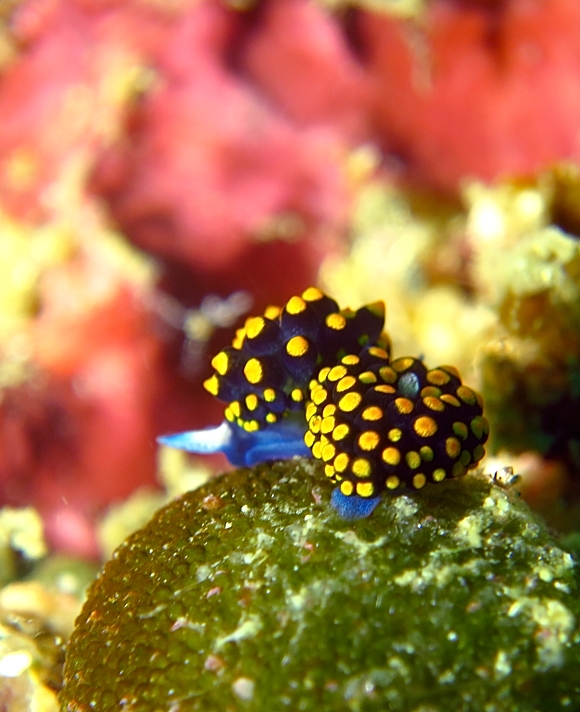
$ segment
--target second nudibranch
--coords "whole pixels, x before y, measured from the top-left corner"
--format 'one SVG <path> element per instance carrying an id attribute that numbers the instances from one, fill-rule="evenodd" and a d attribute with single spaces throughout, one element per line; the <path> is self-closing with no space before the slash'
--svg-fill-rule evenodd
<path id="1" fill-rule="evenodd" d="M 327 477 L 338 484 L 330 499 L 334 507 L 346 520 L 368 516 L 378 504 L 382 490 L 395 491 L 406 485 L 414 489 L 463 475 L 481 460 L 489 431 L 480 395 L 463 384 L 456 369 L 448 365 L 429 370 L 420 360 L 408 357 L 390 360 L 390 340 L 384 331 L 384 305 L 380 301 L 355 310 L 340 309 L 335 301 L 316 288 L 311 288 L 292 298 L 281 308 L 269 306 L 262 316 L 248 318 L 243 328 L 238 330 L 231 346 L 219 352 L 212 360 L 214 374 L 203 384 L 210 393 L 226 403 L 224 422 L 218 427 L 160 437 L 159 443 L 197 453 L 224 452 L 232 464 L 242 466 L 299 455 L 323 460 Z"/>

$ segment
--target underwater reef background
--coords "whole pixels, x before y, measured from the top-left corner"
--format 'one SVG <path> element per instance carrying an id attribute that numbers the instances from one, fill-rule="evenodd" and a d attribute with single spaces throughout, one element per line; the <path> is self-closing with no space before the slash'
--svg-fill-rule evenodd
<path id="1" fill-rule="evenodd" d="M 0 4 L 0 506 L 0 623 L 5 633 L 0 654 L 0 705 L 10 709 L 57 709 L 64 647 L 87 583 L 126 535 L 142 526 L 160 506 L 231 468 L 221 455 L 197 458 L 156 445 L 157 435 L 219 424 L 224 407 L 201 387 L 211 373 L 210 359 L 229 342 L 245 318 L 317 284 L 346 308 L 384 300 L 393 356 L 414 355 L 430 365 L 452 364 L 483 397 L 491 434 L 480 470 L 489 476 L 510 466 L 520 478 L 514 489 L 551 527 L 552 545 L 580 551 L 580 94 L 580 6 L 573 0 L 144 0 L 7 0 Z"/>

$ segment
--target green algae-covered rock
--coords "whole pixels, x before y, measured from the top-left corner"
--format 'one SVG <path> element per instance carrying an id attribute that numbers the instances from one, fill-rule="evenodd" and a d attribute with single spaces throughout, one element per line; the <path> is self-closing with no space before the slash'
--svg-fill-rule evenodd
<path id="1" fill-rule="evenodd" d="M 580 710 L 580 600 L 578 596 L 578 564 L 558 547 L 517 496 L 476 475 L 426 488 L 420 492 L 384 499 L 370 518 L 353 522 L 342 521 L 329 506 L 330 488 L 316 465 L 300 460 L 232 472 L 171 503 L 121 546 L 92 587 L 70 643 L 61 698 L 63 710 L 88 711 L 174 712 L 295 711 L 483 712 Z"/>

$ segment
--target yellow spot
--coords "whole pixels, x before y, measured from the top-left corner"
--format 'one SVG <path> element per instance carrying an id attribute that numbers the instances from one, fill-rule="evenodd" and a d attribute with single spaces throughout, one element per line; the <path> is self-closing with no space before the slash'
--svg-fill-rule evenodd
<path id="1" fill-rule="evenodd" d="M 395 388 L 389 385 L 378 385 L 373 387 L 374 390 L 378 392 L 387 394 L 391 394 L 395 393 Z"/>
<path id="2" fill-rule="evenodd" d="M 356 458 L 351 465 L 351 469 L 354 475 L 361 478 L 368 477 L 371 471 L 371 464 L 367 459 L 363 458 Z"/>
<path id="3" fill-rule="evenodd" d="M 331 403 L 325 406 L 322 413 L 323 417 L 329 417 L 335 414 L 336 410 L 336 405 Z"/>
<path id="4" fill-rule="evenodd" d="M 227 353 L 221 351 L 212 359 L 211 364 L 214 369 L 222 376 L 226 374 L 228 370 L 229 364 L 229 359 Z"/>
<path id="5" fill-rule="evenodd" d="M 307 447 L 311 448 L 314 443 L 316 439 L 314 434 L 310 431 L 307 431 L 304 436 L 304 441 L 307 446 Z"/>
<path id="6" fill-rule="evenodd" d="M 327 434 L 333 431 L 335 427 L 335 419 L 332 415 L 323 419 L 321 425 L 321 433 Z"/>
<path id="7" fill-rule="evenodd" d="M 476 399 L 477 403 L 482 410 L 483 410 L 484 404 L 482 396 L 477 392 L 474 392 Z"/>
<path id="8" fill-rule="evenodd" d="M 446 471 L 442 468 L 438 468 L 432 472 L 432 477 L 435 482 L 440 482 L 444 480 L 446 476 Z"/>
<path id="9" fill-rule="evenodd" d="M 295 357 L 300 357 L 304 356 L 307 352 L 309 348 L 309 341 L 304 337 L 299 335 L 293 337 L 287 342 L 286 347 L 286 351 L 290 356 Z"/>
<path id="10" fill-rule="evenodd" d="M 219 380 L 215 374 L 208 379 L 204 381 L 203 385 L 206 390 L 212 395 L 217 396 L 219 391 Z"/>
<path id="11" fill-rule="evenodd" d="M 388 360 L 389 356 L 385 350 L 381 348 L 374 346 L 368 349 L 369 354 L 377 358 Z"/>
<path id="12" fill-rule="evenodd" d="M 328 380 L 333 382 L 338 381 L 342 378 L 347 375 L 348 371 L 344 366 L 339 365 L 334 367 L 329 371 L 328 376 Z"/>
<path id="13" fill-rule="evenodd" d="M 400 414 L 408 414 L 412 412 L 413 408 L 413 402 L 406 398 L 396 398 L 395 401 L 395 406 Z"/>
<path id="14" fill-rule="evenodd" d="M 377 377 L 372 371 L 366 371 L 358 375 L 358 380 L 365 384 L 373 384 L 377 382 Z"/>
<path id="15" fill-rule="evenodd" d="M 412 482 L 413 486 L 417 489 L 420 489 L 425 486 L 427 480 L 425 475 L 422 473 L 417 473 L 417 474 L 413 476 Z"/>
<path id="16" fill-rule="evenodd" d="M 484 447 L 482 445 L 478 444 L 473 450 L 473 458 L 474 464 L 476 463 L 484 457 L 485 451 Z"/>
<path id="17" fill-rule="evenodd" d="M 265 317 L 271 320 L 276 320 L 280 315 L 282 311 L 280 307 L 274 305 L 270 305 L 265 308 L 264 315 Z"/>
<path id="18" fill-rule="evenodd" d="M 338 408 L 344 412 L 350 412 L 357 408 L 361 401 L 362 397 L 359 393 L 355 392 L 350 392 L 345 395 L 339 400 L 338 404 Z"/>
<path id="19" fill-rule="evenodd" d="M 334 477 L 335 473 L 335 469 L 332 465 L 326 464 L 324 468 L 325 474 L 326 476 L 330 478 Z"/>
<path id="20" fill-rule="evenodd" d="M 453 366 L 448 365 L 444 365 L 439 368 L 443 370 L 455 377 L 459 379 L 460 375 L 457 369 Z"/>
<path id="21" fill-rule="evenodd" d="M 369 406 L 363 410 L 361 415 L 362 419 L 369 421 L 376 421 L 381 419 L 384 415 L 383 411 L 380 407 L 376 406 Z"/>
<path id="22" fill-rule="evenodd" d="M 298 403 L 303 401 L 304 397 L 304 395 L 301 389 L 297 388 L 291 392 L 291 397 L 293 401 Z"/>
<path id="23" fill-rule="evenodd" d="M 354 487 L 351 481 L 346 480 L 340 483 L 340 490 L 343 495 L 349 496 L 353 494 L 354 488 Z"/>
<path id="24" fill-rule="evenodd" d="M 309 421 L 317 412 L 317 408 L 315 404 L 310 402 L 307 406 L 306 408 L 305 415 L 306 420 Z"/>
<path id="25" fill-rule="evenodd" d="M 421 389 L 420 395 L 424 398 L 428 397 L 432 397 L 439 398 L 441 395 L 441 389 L 434 386 L 427 386 Z"/>
<path id="26" fill-rule="evenodd" d="M 444 402 L 455 407 L 459 407 L 461 405 L 460 404 L 459 400 L 452 395 L 448 394 L 444 394 L 440 396 L 440 399 Z"/>
<path id="27" fill-rule="evenodd" d="M 259 430 L 259 425 L 258 421 L 254 420 L 249 420 L 251 421 L 246 421 L 243 426 L 244 429 L 249 432 L 254 432 L 258 430 Z"/>
<path id="28" fill-rule="evenodd" d="M 324 445 L 321 452 L 321 456 L 323 461 L 328 462 L 333 459 L 336 453 L 335 446 L 330 443 Z"/>
<path id="29" fill-rule="evenodd" d="M 312 453 L 314 458 L 316 459 L 320 459 L 321 458 L 322 442 L 317 440 L 313 445 L 311 448 Z"/>
<path id="30" fill-rule="evenodd" d="M 341 330 L 345 328 L 347 323 L 345 318 L 342 314 L 338 313 L 331 313 L 326 317 L 325 322 L 328 327 L 332 329 L 337 331 Z"/>
<path id="31" fill-rule="evenodd" d="M 310 302 L 317 301 L 323 298 L 324 294 L 318 289 L 314 287 L 308 287 L 302 294 L 302 298 L 306 301 Z"/>
<path id="32" fill-rule="evenodd" d="M 247 319 L 245 323 L 245 327 L 246 334 L 248 339 L 253 339 L 257 337 L 264 330 L 266 323 L 263 317 L 252 317 Z"/>
<path id="33" fill-rule="evenodd" d="M 349 457 L 347 453 L 341 453 L 337 455 L 333 463 L 336 471 L 340 473 L 344 472 L 348 466 L 349 462 Z"/>
<path id="34" fill-rule="evenodd" d="M 476 416 L 471 420 L 470 427 L 473 433 L 478 439 L 482 439 L 484 435 L 487 435 L 489 431 L 489 427 L 488 422 L 483 416 Z"/>
<path id="35" fill-rule="evenodd" d="M 465 403 L 469 405 L 475 405 L 477 401 L 475 395 L 474 391 L 469 388 L 465 386 L 459 386 L 456 391 L 456 395 Z"/>
<path id="36" fill-rule="evenodd" d="M 466 425 L 462 422 L 458 421 L 453 423 L 452 428 L 454 434 L 463 440 L 465 440 L 468 436 L 468 429 Z"/>
<path id="37" fill-rule="evenodd" d="M 374 431 L 366 431 L 360 435 L 358 439 L 358 443 L 361 449 L 366 451 L 370 451 L 374 449 L 379 445 L 380 441 L 380 436 Z"/>
<path id="38" fill-rule="evenodd" d="M 270 388 L 268 388 L 264 390 L 263 395 L 265 401 L 267 402 L 271 402 L 275 401 L 276 397 L 276 393 L 274 389 Z"/>
<path id="39" fill-rule="evenodd" d="M 228 421 L 233 422 L 235 418 L 235 417 L 230 408 L 226 407 L 224 414 L 225 417 Z"/>
<path id="40" fill-rule="evenodd" d="M 394 466 L 398 465 L 400 463 L 401 457 L 400 451 L 396 448 L 392 447 L 388 447 L 382 451 L 382 457 L 383 461 L 389 465 Z"/>
<path id="41" fill-rule="evenodd" d="M 258 407 L 258 401 L 259 403 L 257 396 L 254 394 L 249 394 L 245 399 L 246 407 L 247 405 L 248 410 L 253 411 Z"/>
<path id="42" fill-rule="evenodd" d="M 428 416 L 421 416 L 416 418 L 413 424 L 413 427 L 416 433 L 421 437 L 431 437 L 437 432 L 438 428 L 436 421 L 432 418 Z"/>
<path id="43" fill-rule="evenodd" d="M 258 384 L 262 380 L 263 376 L 263 369 L 262 365 L 259 360 L 255 358 L 250 358 L 247 362 L 244 367 L 243 371 L 245 376 L 249 383 L 254 384 Z"/>
<path id="44" fill-rule="evenodd" d="M 402 435 L 402 431 L 401 430 L 397 428 L 392 428 L 394 429 L 389 430 L 388 435 L 389 440 L 393 442 L 397 442 L 401 439 Z"/>
<path id="45" fill-rule="evenodd" d="M 428 396 L 423 398 L 423 402 L 429 409 L 440 412 L 444 410 L 445 406 L 439 398 L 432 396 Z"/>
<path id="46" fill-rule="evenodd" d="M 379 374 L 382 380 L 386 383 L 393 384 L 397 379 L 397 375 L 395 371 L 391 368 L 387 366 L 379 368 Z"/>
<path id="47" fill-rule="evenodd" d="M 240 404 L 238 401 L 234 401 L 230 403 L 230 408 L 235 417 L 239 418 L 241 415 L 241 409 Z"/>
<path id="48" fill-rule="evenodd" d="M 355 355 L 351 354 L 345 356 L 341 359 L 341 363 L 345 364 L 346 365 L 357 365 L 360 361 L 359 357 Z"/>
<path id="49" fill-rule="evenodd" d="M 344 424 L 340 424 L 333 430 L 332 437 L 335 441 L 339 441 L 343 439 L 348 435 L 350 430 L 348 425 Z"/>
<path id="50" fill-rule="evenodd" d="M 336 388 L 337 392 L 343 392 L 353 387 L 356 383 L 356 379 L 352 376 L 346 376 L 337 383 Z"/>
<path id="51" fill-rule="evenodd" d="M 302 313 L 306 308 L 306 303 L 301 297 L 295 296 L 286 303 L 285 309 L 288 313 L 292 315 L 296 315 Z"/>
<path id="52" fill-rule="evenodd" d="M 240 328 L 236 330 L 234 339 L 232 341 L 232 346 L 234 349 L 241 350 L 245 337 L 245 329 Z"/>
<path id="53" fill-rule="evenodd" d="M 431 447 L 427 446 L 422 446 L 419 451 L 422 460 L 426 462 L 429 462 L 433 460 L 434 454 L 433 450 Z"/>
<path id="54" fill-rule="evenodd" d="M 471 461 L 471 454 L 469 451 L 465 450 L 461 453 L 460 457 L 460 461 L 463 465 L 467 467 Z"/>
<path id="55" fill-rule="evenodd" d="M 409 357 L 405 357 L 403 358 L 399 358 L 392 362 L 391 366 L 398 374 L 410 368 L 414 364 L 414 359 Z"/>
<path id="56" fill-rule="evenodd" d="M 322 420 L 320 416 L 316 415 L 316 416 L 312 417 L 310 421 L 309 422 L 309 428 L 313 433 L 318 434 L 320 431 L 321 424 Z"/>
<path id="57" fill-rule="evenodd" d="M 326 390 L 321 387 L 311 393 L 311 397 L 313 402 L 317 405 L 321 405 L 327 398 L 328 394 Z"/>
<path id="58" fill-rule="evenodd" d="M 278 418 L 276 414 L 272 413 L 268 413 L 265 417 L 266 421 L 269 423 L 276 423 Z"/>
<path id="59" fill-rule="evenodd" d="M 366 482 L 364 483 L 357 483 L 356 488 L 357 495 L 364 497 L 371 497 L 374 492 L 374 485 L 370 482 Z"/>
<path id="60" fill-rule="evenodd" d="M 460 443 L 458 439 L 454 437 L 448 437 L 445 442 L 445 449 L 448 456 L 453 459 L 459 457 L 461 451 L 461 447 Z"/>
<path id="61" fill-rule="evenodd" d="M 434 369 L 427 372 L 426 377 L 428 382 L 436 386 L 446 385 L 450 380 L 450 375 L 439 369 Z"/>
<path id="62" fill-rule="evenodd" d="M 458 461 L 453 465 L 452 470 L 452 477 L 460 477 L 466 474 L 467 470 L 465 466 L 460 462 Z"/>
<path id="63" fill-rule="evenodd" d="M 392 490 L 393 490 L 399 487 L 400 483 L 400 482 L 399 478 L 393 475 L 392 475 L 387 478 L 387 479 L 385 484 L 387 489 Z"/>
<path id="64" fill-rule="evenodd" d="M 408 466 L 412 469 L 417 469 L 421 463 L 421 459 L 419 453 L 415 451 L 411 451 L 406 454 L 406 461 Z"/>
<path id="65" fill-rule="evenodd" d="M 322 383 L 325 381 L 330 371 L 330 367 L 325 367 L 319 372 L 318 377 L 318 381 Z"/>

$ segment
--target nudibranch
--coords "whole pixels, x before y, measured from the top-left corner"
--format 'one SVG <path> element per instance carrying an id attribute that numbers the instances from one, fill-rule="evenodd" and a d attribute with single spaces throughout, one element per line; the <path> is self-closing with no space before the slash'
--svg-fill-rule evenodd
<path id="1" fill-rule="evenodd" d="M 268 307 L 262 316 L 248 317 L 243 328 L 238 330 L 231 346 L 219 352 L 211 361 L 215 373 L 203 384 L 208 391 L 227 404 L 223 423 L 217 427 L 160 437 L 159 443 L 197 453 L 223 452 L 234 465 L 251 466 L 264 461 L 302 456 L 323 460 L 326 475 L 338 485 L 330 501 L 341 516 L 351 520 L 369 515 L 379 502 L 382 491 L 394 491 L 406 486 L 416 489 L 464 474 L 482 459 L 489 429 L 480 395 L 462 383 L 456 368 L 447 365 L 429 370 L 419 359 L 408 357 L 391 360 L 389 336 L 383 331 L 384 305 L 381 301 L 353 310 L 339 308 L 336 302 L 313 286 L 281 307 Z"/>

